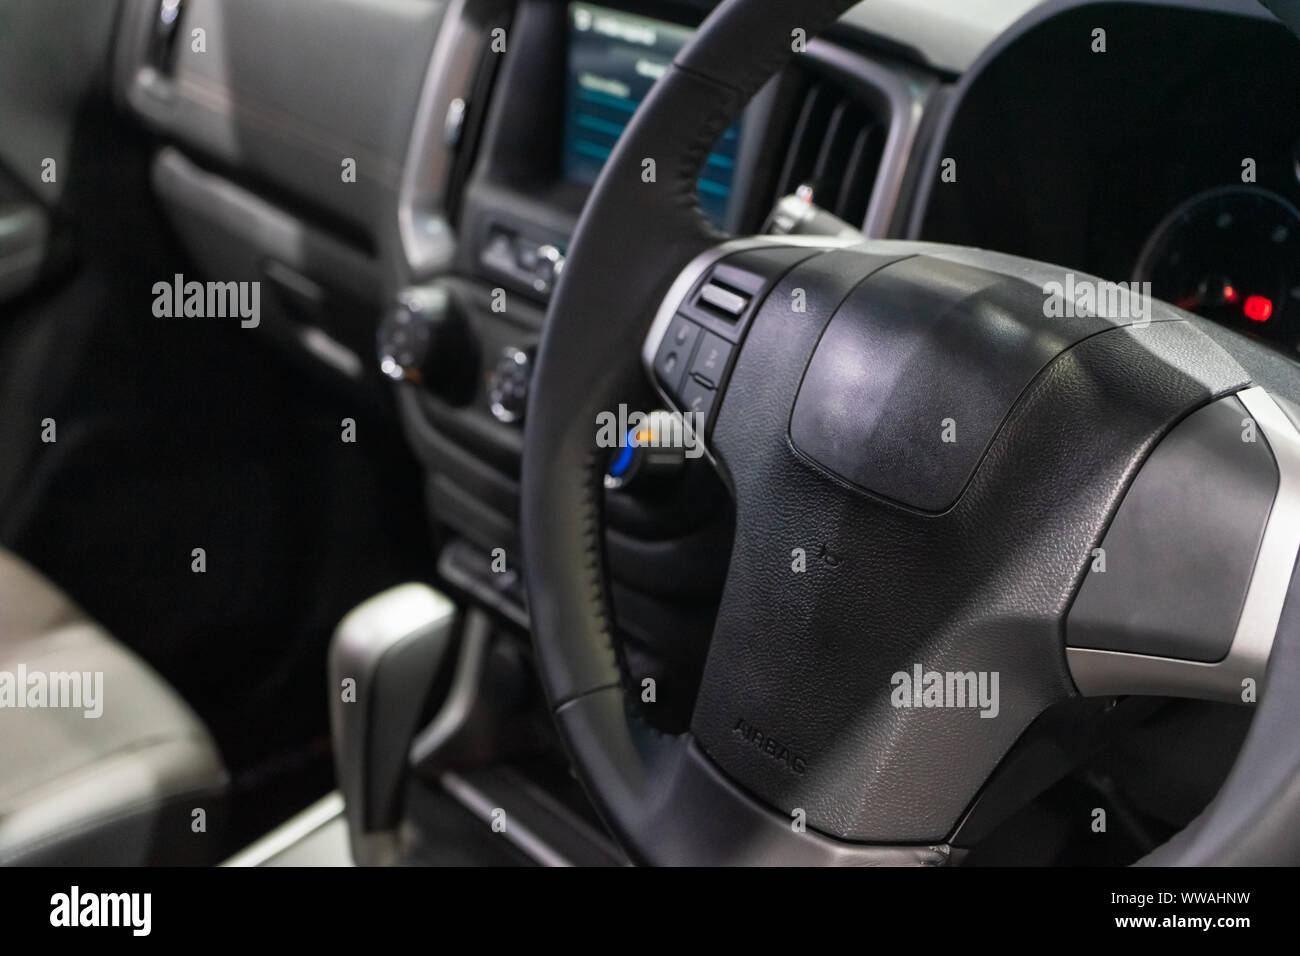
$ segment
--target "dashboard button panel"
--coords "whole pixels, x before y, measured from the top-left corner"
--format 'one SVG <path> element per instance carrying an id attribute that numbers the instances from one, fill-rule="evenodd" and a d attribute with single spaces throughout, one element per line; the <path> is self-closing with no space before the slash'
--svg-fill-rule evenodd
<path id="1" fill-rule="evenodd" d="M 480 253 L 481 264 L 497 273 L 513 278 L 539 295 L 547 296 L 563 269 L 565 257 L 558 240 L 554 241 L 532 237 L 501 224 L 492 223 Z"/>

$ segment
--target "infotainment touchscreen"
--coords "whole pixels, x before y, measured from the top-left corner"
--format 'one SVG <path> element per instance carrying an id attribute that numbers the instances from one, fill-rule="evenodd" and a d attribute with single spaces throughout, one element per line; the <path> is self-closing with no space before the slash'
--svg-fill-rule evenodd
<path id="1" fill-rule="evenodd" d="M 592 184 L 641 100 L 693 33 L 690 28 L 585 3 L 571 3 L 569 10 L 569 36 L 563 162 L 565 179 L 584 185 Z M 739 122 L 725 133 L 710 155 L 699 182 L 700 205 L 714 221 L 723 224 L 731 192 L 739 135 Z"/>

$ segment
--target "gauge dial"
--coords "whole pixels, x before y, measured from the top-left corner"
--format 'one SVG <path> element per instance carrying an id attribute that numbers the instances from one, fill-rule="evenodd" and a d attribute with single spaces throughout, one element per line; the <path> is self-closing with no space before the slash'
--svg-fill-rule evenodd
<path id="1" fill-rule="evenodd" d="M 1150 281 L 1153 296 L 1215 321 L 1262 337 L 1293 352 L 1300 341 L 1300 211 L 1279 195 L 1257 187 L 1235 186 L 1199 193 L 1173 210 L 1159 225 L 1145 245 L 1134 272 L 1137 281 Z"/>

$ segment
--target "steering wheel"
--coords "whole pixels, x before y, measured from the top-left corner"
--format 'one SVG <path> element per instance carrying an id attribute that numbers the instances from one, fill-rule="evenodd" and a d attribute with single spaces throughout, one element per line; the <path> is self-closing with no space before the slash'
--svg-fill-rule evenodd
<path id="1" fill-rule="evenodd" d="M 1233 771 L 1205 813 L 1142 862 L 1165 864 L 1297 863 L 1300 847 L 1300 578 L 1292 575 L 1300 539 L 1300 375 L 1294 366 L 1169 305 L 1120 294 L 1075 307 L 1075 290 L 1100 280 L 1024 259 L 938 244 L 721 236 L 697 208 L 696 181 L 711 146 L 760 86 L 791 57 L 795 29 L 815 36 L 854 0 L 728 0 L 710 16 L 644 101 L 604 169 L 579 220 L 541 342 L 527 417 L 522 484 L 522 532 L 535 651 L 553 715 L 576 770 L 605 821 L 635 862 L 658 864 L 920 864 L 959 862 L 960 828 L 989 778 L 1037 716 L 1067 698 L 1151 694 L 1232 700 L 1257 710 Z M 736 502 L 734 549 L 689 732 L 666 735 L 649 727 L 616 648 L 603 553 L 602 480 L 611 453 L 597 444 L 599 416 L 628 401 L 647 375 L 704 446 Z"/>

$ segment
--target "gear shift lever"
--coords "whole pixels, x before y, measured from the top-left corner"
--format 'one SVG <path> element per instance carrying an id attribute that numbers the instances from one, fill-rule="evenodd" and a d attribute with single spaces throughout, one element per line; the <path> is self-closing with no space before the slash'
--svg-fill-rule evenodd
<path id="1" fill-rule="evenodd" d="M 337 627 L 329 649 L 330 717 L 337 776 L 344 799 L 352 854 L 357 865 L 384 865 L 395 858 L 409 748 L 430 688 L 454 636 L 456 608 L 449 598 L 424 584 L 400 584 L 367 600 L 348 613 Z"/>

